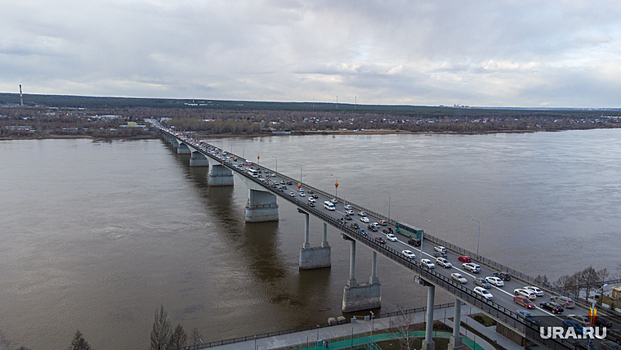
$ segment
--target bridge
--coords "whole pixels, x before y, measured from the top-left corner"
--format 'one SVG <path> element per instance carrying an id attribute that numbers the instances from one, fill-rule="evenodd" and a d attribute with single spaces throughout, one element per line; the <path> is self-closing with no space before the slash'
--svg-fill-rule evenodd
<path id="1" fill-rule="evenodd" d="M 497 331 L 522 345 L 528 340 L 549 349 L 574 349 L 576 344 L 572 340 L 552 339 L 541 339 L 539 326 L 525 320 L 516 310 L 525 308 L 513 302 L 514 289 L 537 285 L 535 278 L 510 268 L 419 230 L 422 240 L 421 246 L 408 244 L 410 236 L 397 233 L 398 222 L 355 203 L 334 196 L 324 191 L 263 166 L 249 162 L 236 155 L 168 128 L 153 120 L 148 120 L 157 132 L 177 149 L 177 154 L 190 154 L 190 166 L 212 167 L 208 176 L 210 186 L 234 186 L 233 175 L 239 176 L 249 189 L 245 218 L 247 222 L 266 222 L 279 220 L 277 197 L 289 204 L 296 206 L 299 213 L 305 216 L 302 247 L 300 252 L 299 265 L 300 270 L 331 267 L 331 251 L 327 236 L 327 225 L 333 226 L 341 232 L 342 238 L 350 242 L 350 272 L 343 291 L 342 312 L 351 312 L 381 307 L 381 285 L 377 272 L 378 255 L 382 255 L 414 275 L 416 281 L 427 288 L 427 309 L 425 339 L 422 347 L 427 350 L 435 349 L 432 332 L 435 289 L 439 288 L 455 297 L 454 328 L 448 349 L 462 349 L 459 325 L 462 302 L 472 305 L 497 321 Z M 489 300 L 474 292 L 471 280 L 479 277 L 492 276 L 494 272 L 507 272 L 513 278 L 503 286 L 488 288 L 494 297 Z M 371 275 L 363 281 L 356 279 L 356 254 L 357 244 L 372 250 Z M 382 232 L 364 232 L 352 226 L 353 221 L 366 229 L 367 224 L 357 220 L 363 216 L 345 214 L 352 211 L 362 214 L 372 222 L 382 223 L 379 230 L 392 230 L 396 239 L 380 242 L 377 237 L 387 238 Z M 309 218 L 310 214 L 323 221 L 323 241 L 319 247 L 311 247 L 309 241 Z M 434 261 L 436 250 L 445 246 L 448 260 L 455 264 L 450 268 L 439 267 L 427 268 L 421 262 L 422 257 Z M 536 316 L 551 316 L 541 322 L 541 326 L 561 326 L 564 319 L 537 306 L 532 312 Z M 464 269 L 457 257 L 466 255 L 481 266 L 481 272 L 474 273 Z M 451 276 L 455 271 L 470 279 L 465 285 Z M 549 296 L 560 294 L 549 286 L 538 286 Z M 578 306 L 571 313 L 587 316 L 586 308 Z M 402 252 L 407 249 L 416 256 L 407 256 Z M 334 207 L 324 206 L 324 202 L 331 203 Z M 536 302 L 543 301 L 542 296 L 537 298 Z"/>

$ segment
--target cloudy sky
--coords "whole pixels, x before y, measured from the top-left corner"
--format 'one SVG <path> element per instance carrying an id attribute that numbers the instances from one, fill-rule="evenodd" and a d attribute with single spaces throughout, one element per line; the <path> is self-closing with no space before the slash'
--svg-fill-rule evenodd
<path id="1" fill-rule="evenodd" d="M 249 1 L 165 0 L 0 0 L 0 92 L 17 92 L 21 83 L 25 93 L 277 101 L 320 101 L 350 103 L 380 104 L 556 107 L 621 107 L 621 4 L 617 1 L 534 1 L 526 0 L 450 1 L 256 0 Z"/>

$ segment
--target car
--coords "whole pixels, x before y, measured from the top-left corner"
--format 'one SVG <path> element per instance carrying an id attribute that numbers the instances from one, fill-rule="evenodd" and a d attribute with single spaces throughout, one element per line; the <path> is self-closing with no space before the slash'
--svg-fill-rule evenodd
<path id="1" fill-rule="evenodd" d="M 445 258 L 447 257 L 446 253 L 440 252 L 434 252 L 433 255 L 435 257 L 441 257 Z"/>
<path id="2" fill-rule="evenodd" d="M 319 196 L 315 194 L 311 196 L 312 198 L 317 199 L 319 198 Z"/>
<path id="3" fill-rule="evenodd" d="M 523 310 L 519 309 L 521 310 L 516 310 L 517 315 L 525 319 L 525 321 L 529 322 L 537 326 L 541 325 L 540 324 L 540 320 L 536 318 L 533 314 L 526 310 Z"/>
<path id="4" fill-rule="evenodd" d="M 521 305 L 529 309 L 531 309 L 535 308 L 535 304 L 530 301 L 527 297 L 521 295 L 517 295 L 513 297 L 513 301 L 517 304 Z"/>
<path id="5" fill-rule="evenodd" d="M 465 270 L 467 270 L 473 273 L 478 273 L 481 271 L 481 267 L 477 264 L 470 262 L 468 263 L 464 263 L 462 264 L 462 268 Z"/>
<path id="6" fill-rule="evenodd" d="M 295 197 L 296 196 L 294 192 L 290 192 L 290 196 L 293 197 Z"/>
<path id="7" fill-rule="evenodd" d="M 382 230 L 382 232 L 386 234 L 390 233 L 394 233 L 393 232 L 392 228 L 389 227 Z"/>
<path id="8" fill-rule="evenodd" d="M 364 211 L 362 211 L 358 212 L 359 217 L 360 216 L 364 216 L 363 217 L 367 215 Z"/>
<path id="9" fill-rule="evenodd" d="M 421 259 L 421 263 L 422 267 L 424 267 L 429 269 L 433 269 L 435 268 L 435 264 L 429 259 Z"/>
<path id="10" fill-rule="evenodd" d="M 314 198 L 310 197 L 308 199 L 309 202 L 315 202 L 316 200 Z"/>
<path id="11" fill-rule="evenodd" d="M 581 334 L 585 332 L 585 330 L 584 328 L 579 322 L 570 320 L 564 320 L 563 323 L 563 325 L 569 328 L 573 328 L 577 333 L 577 334 Z"/>
<path id="12" fill-rule="evenodd" d="M 312 190 L 308 190 L 309 195 L 310 194 L 314 194 L 314 191 Z"/>
<path id="13" fill-rule="evenodd" d="M 283 185 L 282 188 L 283 190 L 287 190 L 288 189 L 286 185 Z"/>
<path id="14" fill-rule="evenodd" d="M 397 237 L 392 234 L 388 234 L 387 233 L 386 238 L 389 240 L 393 242 L 396 242 L 398 240 Z"/>
<path id="15" fill-rule="evenodd" d="M 434 249 L 436 252 L 441 252 L 445 254 L 447 253 L 447 249 L 445 247 L 441 246 L 435 246 Z"/>
<path id="16" fill-rule="evenodd" d="M 304 192 L 300 192 L 299 195 L 301 197 L 305 197 L 305 193 Z"/>
<path id="17" fill-rule="evenodd" d="M 376 237 L 375 236 L 375 241 L 380 244 L 385 244 L 386 242 L 383 237 L 378 237 L 380 236 Z"/>
<path id="18" fill-rule="evenodd" d="M 317 205 L 313 202 L 310 202 L 308 205 L 311 207 L 315 207 Z"/>
<path id="19" fill-rule="evenodd" d="M 370 222 L 369 221 L 368 217 L 364 216 L 360 218 L 360 221 L 366 223 Z"/>
<path id="20" fill-rule="evenodd" d="M 354 215 L 354 211 L 350 209 L 346 209 L 345 212 L 346 214 L 350 215 Z"/>
<path id="21" fill-rule="evenodd" d="M 376 227 L 378 230 L 380 227 L 379 223 L 375 222 L 374 222 L 369 225 Z"/>
<path id="22" fill-rule="evenodd" d="M 352 220 L 352 217 L 351 216 L 346 214 L 345 217 L 346 220 Z"/>
<path id="23" fill-rule="evenodd" d="M 458 260 L 466 263 L 470 263 L 472 261 L 470 257 L 466 256 L 460 256 L 459 255 Z"/>
<path id="24" fill-rule="evenodd" d="M 352 210 L 352 206 L 348 204 L 346 205 L 344 205 L 344 209 L 351 210 Z"/>
<path id="25" fill-rule="evenodd" d="M 608 320 L 606 318 L 599 316 L 601 317 L 598 317 L 595 323 L 596 326 L 611 328 L 612 327 L 612 323 Z"/>
<path id="26" fill-rule="evenodd" d="M 346 219 L 343 217 L 339 218 L 338 220 L 340 223 L 341 224 L 345 225 L 346 223 Z"/>
<path id="27" fill-rule="evenodd" d="M 402 254 L 405 256 L 411 259 L 415 259 L 416 257 L 414 253 L 412 251 L 408 250 L 404 250 L 403 249 Z"/>
<path id="28" fill-rule="evenodd" d="M 492 287 L 491 284 L 490 284 L 482 278 L 475 278 L 474 281 L 475 284 L 484 288 L 490 288 Z"/>
<path id="29" fill-rule="evenodd" d="M 292 181 L 288 181 L 287 184 L 288 185 L 293 185 Z"/>
<path id="30" fill-rule="evenodd" d="M 541 308 L 547 310 L 551 311 L 553 313 L 559 313 L 564 312 L 564 311 L 563 307 L 559 304 L 555 302 L 541 302 L 540 305 Z"/>
<path id="31" fill-rule="evenodd" d="M 575 307 L 575 303 L 571 298 L 562 296 L 551 296 L 550 300 L 559 304 L 564 308 L 570 309 Z"/>
<path id="32" fill-rule="evenodd" d="M 511 279 L 510 275 L 508 273 L 504 272 L 494 272 L 493 275 L 494 276 L 499 278 L 503 280 L 504 281 L 510 281 Z"/>
<path id="33" fill-rule="evenodd" d="M 387 224 L 388 223 L 384 220 L 380 220 L 380 222 L 379 222 L 381 226 L 386 226 Z"/>
<path id="34" fill-rule="evenodd" d="M 621 345 L 619 345 L 612 341 L 608 340 L 602 340 L 601 343 L 602 348 L 606 350 L 621 350 Z"/>
<path id="35" fill-rule="evenodd" d="M 488 300 L 492 300 L 493 299 L 493 295 L 486 290 L 485 288 L 479 287 L 475 287 L 473 290 L 475 293 L 484 298 Z"/>
<path id="36" fill-rule="evenodd" d="M 375 226 L 371 225 L 366 226 L 372 231 L 374 232 L 378 232 L 378 230 Z"/>
<path id="37" fill-rule="evenodd" d="M 408 243 L 409 245 L 418 246 L 416 247 L 421 246 L 421 240 L 417 238 L 413 237 L 408 239 Z"/>
<path id="38" fill-rule="evenodd" d="M 569 320 L 574 321 L 579 323 L 583 326 L 590 326 L 590 322 L 588 317 L 587 316 L 583 316 L 572 314 L 566 316 L 567 320 Z"/>
<path id="39" fill-rule="evenodd" d="M 491 284 L 498 287 L 504 286 L 504 282 L 499 278 L 497 277 L 489 276 L 485 278 L 486 281 Z"/>
<path id="40" fill-rule="evenodd" d="M 451 268 L 452 266 L 452 265 L 446 258 L 440 257 L 438 258 L 436 258 L 436 264 L 440 265 L 438 266 L 442 266 L 445 268 Z"/>
<path id="41" fill-rule="evenodd" d="M 351 223 L 350 226 L 350 227 L 354 229 L 358 229 L 360 228 L 358 224 L 354 222 L 355 223 Z"/>
<path id="42" fill-rule="evenodd" d="M 452 273 L 451 276 L 451 278 L 463 284 L 464 284 L 468 282 L 466 278 L 465 278 L 459 273 Z"/>
<path id="43" fill-rule="evenodd" d="M 538 287 L 532 286 L 524 286 L 523 289 L 529 290 L 533 292 L 537 296 L 543 296 L 544 294 L 544 292 L 540 289 Z"/>
<path id="44" fill-rule="evenodd" d="M 360 229 L 359 231 L 361 235 L 366 236 L 367 236 L 367 232 L 363 229 Z"/>
<path id="45" fill-rule="evenodd" d="M 531 300 L 536 298 L 536 296 L 534 292 L 522 288 L 518 288 L 513 290 L 515 295 L 520 295 L 526 297 Z"/>
<path id="46" fill-rule="evenodd" d="M 338 203 L 338 200 L 335 198 L 334 197 L 331 201 L 334 203 Z"/>

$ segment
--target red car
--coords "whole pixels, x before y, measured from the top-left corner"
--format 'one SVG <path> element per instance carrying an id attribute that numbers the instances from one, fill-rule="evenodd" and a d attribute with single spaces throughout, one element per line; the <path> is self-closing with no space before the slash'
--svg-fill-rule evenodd
<path id="1" fill-rule="evenodd" d="M 472 261 L 470 257 L 466 256 L 460 256 L 459 255 L 458 260 L 466 263 L 470 263 Z"/>
<path id="2" fill-rule="evenodd" d="M 514 296 L 513 299 L 515 303 L 523 306 L 529 309 L 531 309 L 535 308 L 535 304 L 530 301 L 527 297 L 523 296 L 519 295 L 521 296 Z"/>

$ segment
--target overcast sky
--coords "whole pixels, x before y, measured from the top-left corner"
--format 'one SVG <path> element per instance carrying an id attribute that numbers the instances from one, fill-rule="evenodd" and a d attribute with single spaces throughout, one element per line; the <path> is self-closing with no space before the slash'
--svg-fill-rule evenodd
<path id="1" fill-rule="evenodd" d="M 318 1 L 276 0 L 270 1 L 130 0 L 0 0 L 0 92 L 17 92 L 21 83 L 25 93 L 111 96 L 283 101 L 321 101 L 351 103 L 380 104 L 556 107 L 621 107 L 621 4 L 617 1 L 495 1 L 413 1 Z"/>

